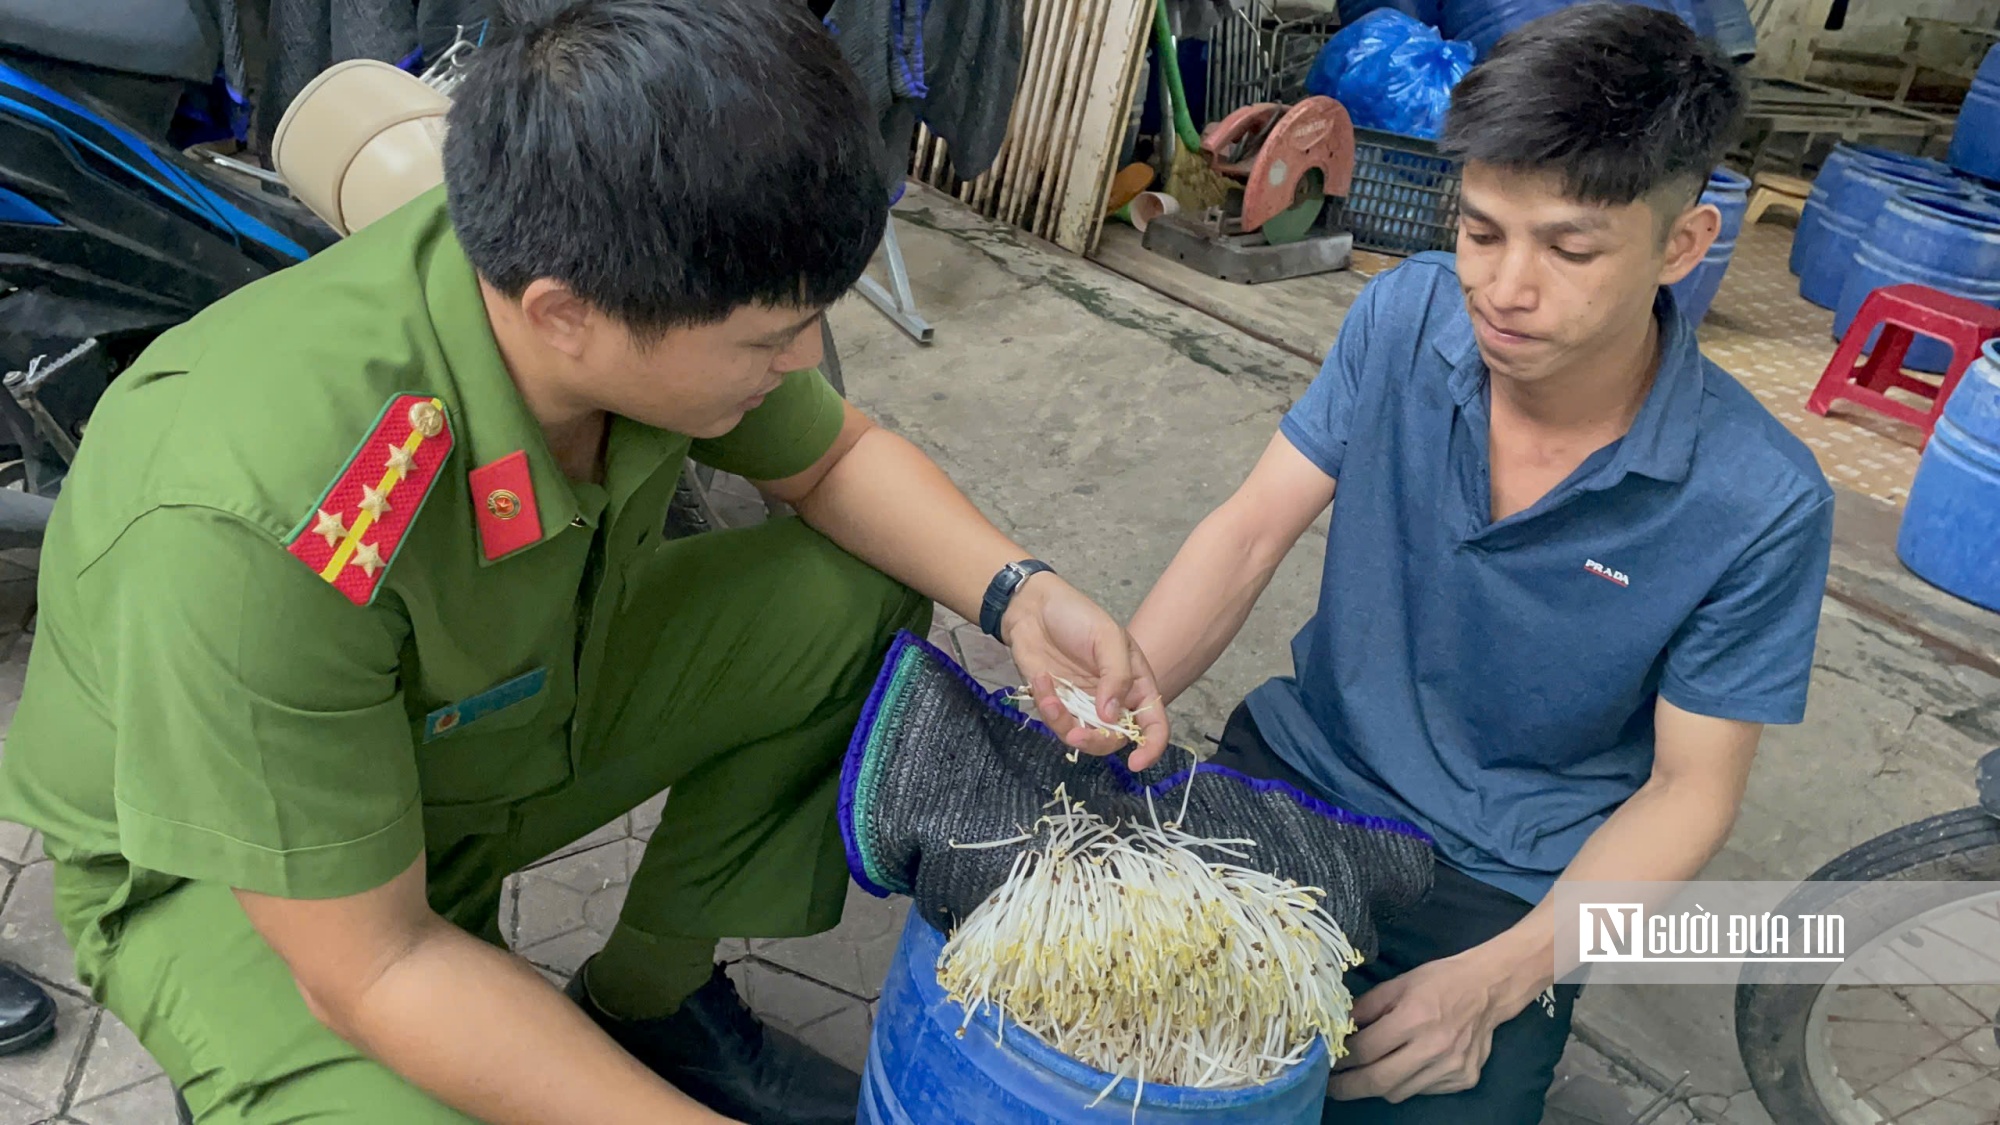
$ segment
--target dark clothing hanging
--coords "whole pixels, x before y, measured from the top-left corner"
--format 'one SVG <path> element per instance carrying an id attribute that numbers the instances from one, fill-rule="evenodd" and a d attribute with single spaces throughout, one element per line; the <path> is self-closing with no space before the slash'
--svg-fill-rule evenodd
<path id="1" fill-rule="evenodd" d="M 219 0 L 226 47 L 224 54 L 231 81 L 238 89 L 257 90 L 253 144 L 266 152 L 275 127 L 292 100 L 319 73 L 335 63 L 363 57 L 398 64 L 420 49 L 427 58 L 448 47 L 459 25 L 472 27 L 488 16 L 488 0 Z"/>
<path id="2" fill-rule="evenodd" d="M 994 161 L 1005 136 L 1023 54 L 1021 0 L 835 0 L 826 18 L 882 126 L 884 170 L 899 182 L 906 169 L 918 120 L 947 141 L 955 169 L 961 176 L 976 176 Z"/>

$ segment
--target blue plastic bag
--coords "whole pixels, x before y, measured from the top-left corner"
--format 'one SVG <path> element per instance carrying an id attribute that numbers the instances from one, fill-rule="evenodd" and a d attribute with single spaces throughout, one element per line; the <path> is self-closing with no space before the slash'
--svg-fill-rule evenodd
<path id="1" fill-rule="evenodd" d="M 1317 57 L 1307 79 L 1307 92 L 1333 97 L 1345 106 L 1356 126 L 1433 139 L 1441 128 L 1452 90 L 1473 64 L 1475 51 L 1470 43 L 1443 40 L 1436 30 L 1398 10 L 1380 7 L 1337 33 Z"/>

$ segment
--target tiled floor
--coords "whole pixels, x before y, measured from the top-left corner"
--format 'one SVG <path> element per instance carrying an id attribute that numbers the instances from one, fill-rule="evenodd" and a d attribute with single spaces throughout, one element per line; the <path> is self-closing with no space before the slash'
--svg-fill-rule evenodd
<path id="1" fill-rule="evenodd" d="M 1807 442 L 1832 482 L 1898 504 L 1905 499 L 1920 453 L 1919 436 L 1913 428 L 1847 404 L 1837 404 L 1828 417 L 1810 413 L 1803 405 L 1833 354 L 1832 314 L 1798 297 L 1797 280 L 1787 269 L 1792 231 L 1777 223 L 1764 223 L 1744 230 L 1713 307 L 1698 332 L 1704 354 L 1744 383 L 1791 431 Z"/>

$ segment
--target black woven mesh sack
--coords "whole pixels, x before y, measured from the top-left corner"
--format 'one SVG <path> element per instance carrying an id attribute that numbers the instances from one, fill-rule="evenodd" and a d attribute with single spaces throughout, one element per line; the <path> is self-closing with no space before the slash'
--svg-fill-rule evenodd
<path id="1" fill-rule="evenodd" d="M 1286 783 L 1203 763 L 1190 793 L 1190 755 L 1175 747 L 1149 769 L 1133 772 L 1120 755 L 1069 759 L 1070 750 L 1044 726 L 1009 703 L 1004 693 L 989 693 L 938 649 L 907 633 L 893 643 L 844 761 L 839 816 L 851 874 L 873 895 L 908 894 L 925 921 L 947 933 L 1004 882 L 1018 854 L 1034 842 L 978 849 L 956 847 L 1031 833 L 1059 785 L 1085 808 L 1114 825 L 1174 820 L 1187 798 L 1184 828 L 1203 837 L 1254 839 L 1246 857 L 1213 856 L 1326 891 L 1322 907 L 1364 957 L 1374 956 L 1378 923 L 1415 904 L 1430 888 L 1434 861 L 1430 837 L 1410 824 L 1346 811 Z"/>

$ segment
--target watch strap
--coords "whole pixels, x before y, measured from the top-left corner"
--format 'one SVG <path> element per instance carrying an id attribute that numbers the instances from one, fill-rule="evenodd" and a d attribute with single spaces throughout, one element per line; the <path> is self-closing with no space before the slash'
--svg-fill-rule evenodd
<path id="1" fill-rule="evenodd" d="M 1015 593 L 1026 580 L 1036 574 L 1046 572 L 1053 573 L 1053 568 L 1041 561 L 1031 558 L 1007 564 L 992 579 L 982 600 L 979 623 L 982 631 L 996 639 L 1000 639 L 1000 626 L 1005 613 Z"/>

